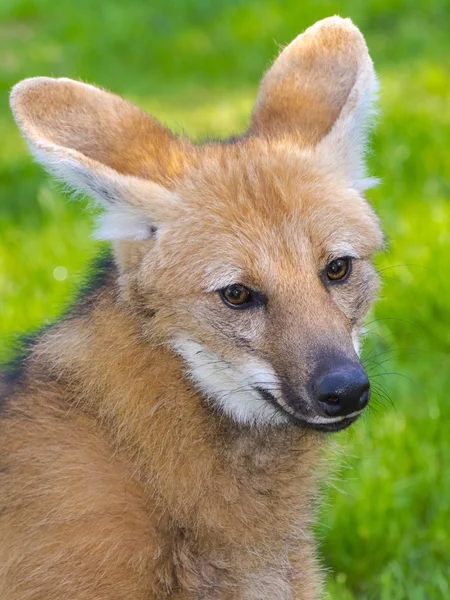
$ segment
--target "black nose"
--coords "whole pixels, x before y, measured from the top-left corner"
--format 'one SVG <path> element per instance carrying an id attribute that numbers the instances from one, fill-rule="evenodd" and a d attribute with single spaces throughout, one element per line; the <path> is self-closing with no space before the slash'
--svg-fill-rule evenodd
<path id="1" fill-rule="evenodd" d="M 316 394 L 316 398 L 320 408 L 328 416 L 333 417 L 349 415 L 363 409 L 368 403 L 370 395 L 370 385 L 366 374 L 362 367 L 350 365 L 346 366 L 342 365 L 326 372 L 318 376 L 314 386 Z"/>

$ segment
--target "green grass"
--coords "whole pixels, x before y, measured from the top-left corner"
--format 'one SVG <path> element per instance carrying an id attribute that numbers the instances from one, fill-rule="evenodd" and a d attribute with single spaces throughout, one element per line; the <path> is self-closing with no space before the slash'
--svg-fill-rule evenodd
<path id="1" fill-rule="evenodd" d="M 237 0 L 105 1 L 71 0 L 3 0 L 0 7 L 0 336 L 0 360 L 9 356 L 8 341 L 15 332 L 36 326 L 60 313 L 79 280 L 80 273 L 99 247 L 90 239 L 91 217 L 84 203 L 65 202 L 45 173 L 33 165 L 9 113 L 7 97 L 10 86 L 23 77 L 35 75 L 64 75 L 94 82 L 132 98 L 176 130 L 183 129 L 196 138 L 211 134 L 228 134 L 245 126 L 259 78 L 278 48 L 314 21 L 334 13 L 352 17 L 365 33 L 381 79 L 381 115 L 370 160 L 372 171 L 382 177 L 382 185 L 368 194 L 382 219 L 390 242 L 388 252 L 376 259 L 384 280 L 382 297 L 369 321 L 366 360 L 378 392 L 367 419 L 334 438 L 337 449 L 330 460 L 339 471 L 326 490 L 318 527 L 324 562 L 329 569 L 328 590 L 332 600 L 450 598 L 450 400 L 447 393 L 450 388 L 450 152 L 450 0 L 375 0 L 359 1 Z"/>

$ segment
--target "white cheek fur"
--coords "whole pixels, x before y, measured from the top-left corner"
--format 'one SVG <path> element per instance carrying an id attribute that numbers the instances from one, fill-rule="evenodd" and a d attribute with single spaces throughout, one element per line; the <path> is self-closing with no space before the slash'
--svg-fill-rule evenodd
<path id="1" fill-rule="evenodd" d="M 214 403 L 238 423 L 248 425 L 285 424 L 289 419 L 264 400 L 253 386 L 265 389 L 276 396 L 279 382 L 272 368 L 265 362 L 251 358 L 247 359 L 238 367 L 224 360 L 215 353 L 193 340 L 179 336 L 172 344 L 173 349 L 184 358 L 189 368 L 189 374 L 191 378 L 209 401 Z"/>

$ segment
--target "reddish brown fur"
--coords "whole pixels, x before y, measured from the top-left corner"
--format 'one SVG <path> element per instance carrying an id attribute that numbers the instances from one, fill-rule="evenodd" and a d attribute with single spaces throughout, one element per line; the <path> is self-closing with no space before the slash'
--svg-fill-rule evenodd
<path id="1" fill-rule="evenodd" d="M 365 48 L 365 44 L 358 30 L 351 31 L 343 26 L 341 22 L 337 22 L 325 28 L 312 28 L 302 35 L 302 44 L 291 43 L 280 56 L 284 61 L 277 61 L 263 79 L 259 98 L 252 116 L 252 131 L 264 134 L 279 135 L 292 129 L 292 113 L 295 112 L 299 125 L 297 131 L 302 145 L 315 144 L 330 130 L 340 113 L 356 80 L 359 68 L 358 58 Z M 321 86 L 317 87 L 317 72 L 319 68 L 321 72 Z M 300 73 L 295 67 L 301 61 L 302 69 Z"/>
<path id="2" fill-rule="evenodd" d="M 136 191 L 129 203 L 145 211 L 147 190 L 155 191 L 155 198 L 148 198 L 148 213 L 164 233 L 141 240 L 120 239 L 114 242 L 115 262 L 98 288 L 81 300 L 69 315 L 38 338 L 18 377 L 3 383 L 4 404 L 0 426 L 0 598 L 7 600 L 154 600 L 158 599 L 313 600 L 320 596 L 321 580 L 311 530 L 322 434 L 298 426 L 253 426 L 240 424 L 211 408 L 186 372 L 184 361 L 172 348 L 173 335 L 195 336 L 197 342 L 234 364 L 257 354 L 302 389 L 321 347 L 338 347 L 354 354 L 350 336 L 364 318 L 378 285 L 369 258 L 382 241 L 377 219 L 338 163 L 321 150 L 311 150 L 339 120 L 359 76 L 370 62 L 361 34 L 348 22 L 333 18 L 292 44 L 265 77 L 248 135 L 233 143 L 197 147 L 170 134 L 153 119 L 114 95 L 65 80 L 28 83 L 14 92 L 12 103 L 17 120 L 33 148 L 75 160 L 112 186 L 125 181 Z M 211 288 L 228 267 L 238 268 L 248 285 L 264 291 L 270 299 L 271 317 L 227 311 Z M 330 257 L 330 248 L 343 243 L 351 244 L 359 256 L 351 283 L 345 288 L 326 289 L 318 275 Z M 324 86 L 301 85 L 314 71 L 324 79 Z M 168 191 L 165 201 L 156 199 L 162 188 L 148 188 L 148 179 Z M 119 180 L 117 173 L 134 176 L 133 180 Z"/>

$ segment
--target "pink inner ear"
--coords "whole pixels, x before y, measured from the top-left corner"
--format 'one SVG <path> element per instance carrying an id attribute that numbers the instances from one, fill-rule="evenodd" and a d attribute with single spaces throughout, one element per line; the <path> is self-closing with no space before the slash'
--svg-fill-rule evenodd
<path id="1" fill-rule="evenodd" d="M 331 129 L 338 118 L 356 82 L 361 69 L 371 64 L 366 45 L 360 31 L 348 20 L 334 17 L 318 23 L 296 38 L 280 55 L 263 79 L 251 122 L 250 132 L 260 135 L 277 136 L 288 135 L 296 138 L 301 145 L 316 145 Z"/>

